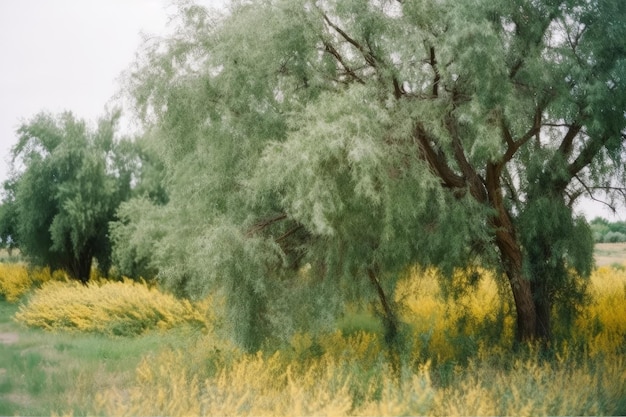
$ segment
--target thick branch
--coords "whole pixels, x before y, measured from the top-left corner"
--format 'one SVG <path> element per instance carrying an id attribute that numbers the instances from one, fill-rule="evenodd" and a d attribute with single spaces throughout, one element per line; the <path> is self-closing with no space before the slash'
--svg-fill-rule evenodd
<path id="1" fill-rule="evenodd" d="M 542 113 L 543 111 L 541 107 L 537 107 L 535 113 L 532 126 L 522 137 L 515 141 L 503 116 L 501 116 L 501 127 L 503 139 L 507 145 L 507 149 L 499 164 L 498 175 L 501 170 L 502 166 L 511 160 L 517 151 L 535 135 L 541 130 Z"/>
<path id="2" fill-rule="evenodd" d="M 461 188 L 465 187 L 465 181 L 463 177 L 455 173 L 448 165 L 443 154 L 434 150 L 425 131 L 419 126 L 415 128 L 414 139 L 416 140 L 422 157 L 429 165 L 434 172 L 443 182 L 446 187 L 455 188 Z"/>
<path id="3" fill-rule="evenodd" d="M 582 126 L 578 124 L 574 123 L 574 124 L 570 125 L 568 130 L 561 143 L 559 147 L 559 151 L 563 156 L 568 157 L 571 153 L 573 149 L 573 140 L 578 134 L 582 128 Z"/>
<path id="4" fill-rule="evenodd" d="M 480 202 L 486 202 L 487 196 L 483 181 L 474 168 L 467 160 L 458 132 L 456 122 L 451 115 L 448 115 L 446 122 L 446 126 L 452 138 L 452 141 L 454 157 L 463 175 L 468 182 L 470 187 L 470 192 L 475 199 Z"/>
<path id="5" fill-rule="evenodd" d="M 570 179 L 577 175 L 581 170 L 590 164 L 597 155 L 608 140 L 610 136 L 606 135 L 601 137 L 590 138 L 585 147 L 583 148 L 578 156 L 568 167 L 568 171 Z"/>

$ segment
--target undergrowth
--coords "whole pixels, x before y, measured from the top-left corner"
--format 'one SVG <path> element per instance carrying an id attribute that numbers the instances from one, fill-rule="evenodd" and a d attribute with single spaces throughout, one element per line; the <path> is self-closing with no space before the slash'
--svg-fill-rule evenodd
<path id="1" fill-rule="evenodd" d="M 179 299 L 143 282 L 125 280 L 120 282 L 92 279 L 87 286 L 75 281 L 49 281 L 33 292 L 27 303 L 21 306 L 15 317 L 17 321 L 32 327 L 38 327 L 47 330 L 72 330 L 116 336 L 130 336 L 142 334 L 149 330 L 158 329 L 163 330 L 186 324 L 203 328 L 206 324 L 206 314 L 188 301 Z"/>
<path id="2" fill-rule="evenodd" d="M 498 289 L 492 276 L 485 270 L 473 293 L 456 294 L 448 304 L 440 297 L 433 271 L 413 271 L 406 282 L 397 289 L 396 300 L 403 308 L 406 346 L 399 370 L 387 352 L 380 332 L 361 314 L 353 321 L 344 319 L 342 325 L 348 329 L 314 337 L 307 333 L 296 334 L 288 347 L 265 353 L 245 354 L 211 336 L 183 350 L 169 349 L 144 359 L 136 370 L 134 384 L 129 387 L 114 387 L 97 394 L 96 412 L 107 415 L 501 415 L 622 415 L 626 413 L 626 364 L 624 359 L 626 335 L 626 273 L 612 268 L 599 268 L 592 278 L 592 302 L 581 315 L 569 342 L 556 343 L 549 351 L 532 345 L 515 347 L 513 343 L 513 320 L 507 306 L 498 303 Z M 363 330 L 354 327 L 355 323 L 367 328 Z"/>
<path id="3" fill-rule="evenodd" d="M 548 348 L 513 344 L 514 316 L 489 270 L 459 271 L 455 280 L 472 280 L 473 292 L 455 292 L 454 288 L 440 289 L 435 270 L 411 270 L 396 291 L 395 302 L 399 307 L 403 324 L 399 357 L 388 353 L 377 318 L 367 312 L 355 312 L 339 321 L 337 331 L 315 336 L 309 333 L 295 333 L 289 344 L 248 355 L 215 334 L 210 299 L 199 305 L 175 298 L 144 282 L 95 280 L 87 286 L 65 280 L 47 280 L 32 292 L 14 318 L 30 326 L 59 330 L 64 329 L 108 335 L 136 335 L 158 327 L 164 329 L 190 323 L 205 330 L 181 346 L 165 347 L 144 356 L 130 378 L 124 378 L 124 383 L 99 386 L 97 392 L 82 393 L 93 400 L 93 406 L 82 413 L 106 415 L 512 415 L 626 415 L 626 270 L 604 266 L 593 273 L 590 287 L 591 303 L 583 309 L 571 333 Z M 440 294 L 449 290 L 447 299 Z"/>

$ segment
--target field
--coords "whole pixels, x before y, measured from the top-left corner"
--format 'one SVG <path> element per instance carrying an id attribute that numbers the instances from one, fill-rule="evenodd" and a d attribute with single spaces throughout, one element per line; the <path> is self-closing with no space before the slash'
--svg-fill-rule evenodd
<path id="1" fill-rule="evenodd" d="M 569 338 L 548 353 L 534 346 L 512 347 L 512 317 L 494 306 L 497 291 L 487 272 L 476 293 L 459 298 L 455 305 L 446 304 L 437 296 L 438 288 L 431 275 L 437 272 L 415 270 L 398 290 L 395 301 L 403 305 L 405 352 L 400 358 L 386 350 L 376 318 L 364 312 L 350 312 L 337 325 L 337 331 L 318 335 L 297 332 L 286 344 L 260 354 L 244 354 L 216 332 L 217 319 L 208 314 L 215 299 L 195 305 L 174 299 L 146 282 L 111 282 L 95 276 L 89 287 L 79 287 L 46 270 L 25 274 L 0 263 L 0 278 L 10 285 L 17 301 L 0 300 L 0 415 L 357 415 L 626 415 L 626 273 L 621 256 L 626 246 L 598 246 L 598 268 L 592 277 L 591 300 Z M 35 289 L 22 294 L 20 279 Z"/>
<path id="2" fill-rule="evenodd" d="M 595 251 L 594 255 L 596 262 L 597 266 L 605 266 L 614 264 L 619 265 L 623 265 L 626 261 L 626 243 L 599 243 L 595 245 Z"/>

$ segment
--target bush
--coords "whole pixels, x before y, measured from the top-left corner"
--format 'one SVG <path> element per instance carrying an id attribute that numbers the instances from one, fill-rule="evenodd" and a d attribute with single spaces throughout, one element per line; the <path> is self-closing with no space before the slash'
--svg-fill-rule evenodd
<path id="1" fill-rule="evenodd" d="M 626 242 L 626 234 L 619 232 L 611 231 L 609 232 L 608 232 L 604 235 L 603 240 L 605 243 L 609 243 Z"/>
<path id="2" fill-rule="evenodd" d="M 63 271 L 58 271 L 51 272 L 49 267 L 39 268 L 33 268 L 29 269 L 26 265 L 19 263 L 12 263 L 6 264 L 0 263 L 0 296 L 2 296 L 9 302 L 16 302 L 29 291 L 34 287 L 38 287 L 47 282 L 53 280 L 67 280 L 67 276 Z"/>
<path id="3" fill-rule="evenodd" d="M 75 330 L 117 336 L 129 336 L 141 334 L 152 329 L 168 329 L 181 324 L 189 324 L 200 327 L 205 327 L 206 317 L 187 300 L 180 300 L 142 282 L 135 282 L 127 279 L 121 282 L 97 280 L 84 285 L 76 281 L 50 281 L 35 291 L 27 304 L 20 307 L 15 316 L 17 320 L 29 326 L 42 328 L 48 330 Z"/>
<path id="4" fill-rule="evenodd" d="M 4 297 L 9 302 L 15 302 L 32 287 L 32 281 L 29 275 L 26 266 L 22 264 L 10 264 L 0 263 L 0 296 Z"/>

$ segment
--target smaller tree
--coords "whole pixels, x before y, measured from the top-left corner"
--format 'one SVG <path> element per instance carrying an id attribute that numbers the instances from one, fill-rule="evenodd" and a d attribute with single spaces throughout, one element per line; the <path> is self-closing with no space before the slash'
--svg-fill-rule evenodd
<path id="1" fill-rule="evenodd" d="M 92 132 L 83 120 L 77 120 L 71 113 L 67 112 L 57 116 L 41 113 L 18 129 L 18 142 L 12 150 L 13 175 L 4 185 L 5 191 L 0 227 L 4 237 L 8 236 L 17 241 L 22 252 L 33 263 L 64 269 L 73 277 L 83 282 L 88 282 L 93 259 L 97 259 L 99 268 L 106 272 L 110 265 L 111 246 L 108 237 L 108 224 L 113 219 L 118 205 L 130 195 L 134 169 L 140 164 L 132 163 L 133 157 L 127 141 L 115 141 L 114 136 L 119 113 L 113 114 L 100 121 L 96 130 Z"/>

